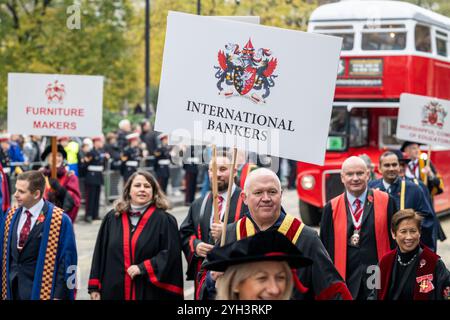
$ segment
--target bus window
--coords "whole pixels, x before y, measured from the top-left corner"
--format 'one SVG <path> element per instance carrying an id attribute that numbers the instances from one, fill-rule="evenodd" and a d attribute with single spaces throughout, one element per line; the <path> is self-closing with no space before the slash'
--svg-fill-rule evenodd
<path id="1" fill-rule="evenodd" d="M 448 37 L 446 33 L 440 31 L 436 31 L 436 40 L 437 54 L 444 57 L 447 57 L 447 45 Z"/>
<path id="2" fill-rule="evenodd" d="M 406 45 L 406 32 L 364 32 L 362 35 L 362 50 L 401 50 L 405 49 Z"/>
<path id="3" fill-rule="evenodd" d="M 368 145 L 368 117 L 367 112 L 362 113 L 364 114 L 352 115 L 350 119 L 350 147 L 362 147 Z"/>
<path id="4" fill-rule="evenodd" d="M 415 46 L 417 51 L 426 52 L 430 52 L 431 54 L 431 41 L 430 28 L 426 26 L 420 25 L 416 25 L 415 28 Z"/>
<path id="5" fill-rule="evenodd" d="M 345 151 L 347 148 L 348 116 L 347 109 L 338 107 L 332 109 L 332 113 L 330 123 L 328 140 L 327 141 L 327 151 Z"/>
<path id="6" fill-rule="evenodd" d="M 340 37 L 343 39 L 342 46 L 342 50 L 344 51 L 348 51 L 353 49 L 354 43 L 354 33 L 349 30 L 353 30 L 353 26 L 349 25 L 331 25 L 327 26 L 316 26 L 314 29 L 316 32 L 332 36 Z M 345 31 L 348 30 L 350 31 Z"/>
<path id="7" fill-rule="evenodd" d="M 340 50 L 347 51 L 352 50 L 354 45 L 354 34 L 352 33 L 327 33 L 327 34 L 332 36 L 341 37 L 343 40 L 342 45 L 342 49 Z"/>
<path id="8" fill-rule="evenodd" d="M 398 148 L 401 144 L 396 137 L 397 117 L 379 117 L 379 147 L 382 148 L 386 147 L 391 148 Z"/>
<path id="9" fill-rule="evenodd" d="M 329 133 L 332 134 L 345 134 L 347 130 L 347 113 L 345 109 L 343 108 L 333 108 L 331 117 Z"/>

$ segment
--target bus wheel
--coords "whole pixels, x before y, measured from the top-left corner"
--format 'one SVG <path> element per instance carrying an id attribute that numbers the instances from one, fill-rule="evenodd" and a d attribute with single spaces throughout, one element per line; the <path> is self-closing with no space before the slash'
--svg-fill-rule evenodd
<path id="1" fill-rule="evenodd" d="M 299 204 L 300 214 L 302 222 L 309 226 L 318 226 L 321 218 L 321 211 L 320 209 L 305 202 L 301 200 L 299 200 Z"/>

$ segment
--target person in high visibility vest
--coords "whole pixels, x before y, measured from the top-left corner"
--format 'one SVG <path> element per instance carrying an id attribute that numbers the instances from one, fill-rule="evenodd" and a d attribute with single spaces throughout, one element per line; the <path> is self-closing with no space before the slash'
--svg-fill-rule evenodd
<path id="1" fill-rule="evenodd" d="M 69 170 L 74 172 L 76 176 L 79 176 L 78 170 L 79 154 L 80 147 L 78 143 L 74 141 L 71 141 L 68 136 L 64 136 L 62 137 L 58 137 L 58 142 L 63 146 L 65 151 L 66 151 L 67 157 L 67 165 L 69 166 Z"/>

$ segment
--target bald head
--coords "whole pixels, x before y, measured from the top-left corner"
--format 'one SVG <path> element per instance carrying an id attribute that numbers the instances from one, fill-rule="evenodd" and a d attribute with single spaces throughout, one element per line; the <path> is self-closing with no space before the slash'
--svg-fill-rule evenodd
<path id="1" fill-rule="evenodd" d="M 346 191 L 357 197 L 364 193 L 367 188 L 368 183 L 369 179 L 369 171 L 366 163 L 363 159 L 353 156 L 348 158 L 344 161 L 342 165 L 341 176 L 341 180 L 345 187 Z"/>
<path id="2" fill-rule="evenodd" d="M 344 171 L 349 168 L 357 166 L 361 166 L 365 168 L 367 170 L 368 168 L 366 163 L 362 158 L 355 156 L 351 156 L 344 161 L 342 165 L 342 171 Z"/>
<path id="3" fill-rule="evenodd" d="M 271 177 L 275 180 L 276 184 L 278 187 L 279 191 L 281 191 L 281 183 L 277 175 L 272 171 L 266 168 L 259 168 L 254 170 L 249 173 L 244 184 L 244 191 L 248 196 L 249 190 L 250 192 L 250 187 L 254 181 L 258 179 L 260 177 Z"/>

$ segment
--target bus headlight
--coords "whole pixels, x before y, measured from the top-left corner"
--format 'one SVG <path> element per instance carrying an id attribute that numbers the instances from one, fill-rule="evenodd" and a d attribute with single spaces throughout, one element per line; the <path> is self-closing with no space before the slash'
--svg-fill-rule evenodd
<path id="1" fill-rule="evenodd" d="M 307 190 L 311 190 L 315 185 L 315 178 L 311 175 L 306 175 L 301 178 L 301 185 L 303 189 Z"/>

